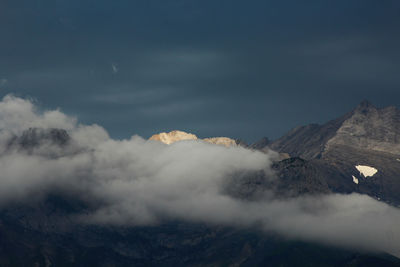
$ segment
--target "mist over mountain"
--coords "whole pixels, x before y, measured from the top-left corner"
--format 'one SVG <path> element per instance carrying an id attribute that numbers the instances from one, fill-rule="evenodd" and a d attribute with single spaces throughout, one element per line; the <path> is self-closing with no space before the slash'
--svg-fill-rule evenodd
<path id="1" fill-rule="evenodd" d="M 108 267 L 133 266 L 214 267 L 271 266 L 275 267 L 400 266 L 400 26 L 400 1 L 337 0 L 333 1 L 153 0 L 110 1 L 100 0 L 0 0 L 0 214 L 0 267 L 18 267 L 91 266 Z"/>
<path id="2" fill-rule="evenodd" d="M 250 147 L 228 138 L 198 140 L 195 135 L 178 131 L 154 136 L 148 141 L 136 135 L 126 140 L 112 140 L 103 128 L 97 125 L 84 125 L 58 110 L 40 111 L 31 101 L 8 95 L 0 103 L 0 176 L 1 184 L 0 193 L 1 219 L 7 232 L 22 229 L 39 236 L 31 240 L 41 240 L 41 234 L 67 236 L 74 232 L 88 235 L 88 240 L 74 239 L 75 245 L 90 251 L 86 241 L 95 237 L 94 228 L 122 239 L 118 229 L 149 229 L 150 233 L 165 225 L 205 225 L 204 236 L 213 229 L 229 228 L 229 235 L 241 237 L 240 232 L 252 232 L 273 243 L 284 244 L 271 236 L 277 235 L 284 239 L 331 247 L 346 251 L 345 256 L 386 253 L 400 257 L 399 209 L 394 206 L 399 200 L 395 194 L 400 181 L 394 173 L 400 164 L 396 160 L 396 145 L 398 111 L 391 108 L 382 110 L 363 104 L 342 118 L 322 126 L 301 127 L 292 131 L 286 136 L 271 143 L 266 138 Z M 34 253 L 35 257 L 55 262 L 61 260 L 58 252 L 45 252 L 50 248 L 63 250 L 54 243 L 46 245 L 33 241 L 32 246 L 46 246 L 47 250 Z M 109 260 L 133 262 L 136 254 L 122 255 L 120 251 L 107 247 L 108 253 L 117 253 Z M 253 244 L 255 252 L 247 255 L 243 261 L 253 262 L 264 249 Z M 362 173 L 366 167 L 355 166 L 375 166 L 378 170 L 369 177 Z M 10 246 L 19 235 L 4 238 L 4 246 Z M 7 256 L 0 253 L 0 261 L 7 265 Z M 394 259 L 372 256 L 395 264 Z M 282 160 L 282 152 L 294 157 Z M 18 243 L 16 247 L 29 250 L 26 246 Z M 170 245 L 179 251 L 177 242 Z M 81 255 L 69 249 L 70 255 Z M 355 183 L 352 176 L 356 176 L 359 182 Z M 393 164 L 385 165 L 390 158 Z M 145 239 L 157 237 L 150 234 Z M 174 229 L 176 234 L 182 230 Z M 275 148 L 280 154 L 270 149 Z"/>

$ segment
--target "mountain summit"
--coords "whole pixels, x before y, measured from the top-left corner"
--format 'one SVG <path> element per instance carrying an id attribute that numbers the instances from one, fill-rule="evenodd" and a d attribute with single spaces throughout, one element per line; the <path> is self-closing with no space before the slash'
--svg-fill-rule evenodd
<path id="1" fill-rule="evenodd" d="M 292 157 L 299 157 L 306 160 L 305 166 L 310 166 L 317 170 L 322 163 L 322 172 L 317 175 L 325 177 L 326 182 L 334 184 L 335 191 L 343 193 L 358 192 L 392 203 L 400 204 L 400 198 L 398 194 L 400 190 L 400 181 L 398 177 L 400 170 L 400 110 L 392 106 L 381 108 L 376 107 L 368 101 L 363 101 L 350 112 L 337 119 L 330 121 L 323 125 L 313 124 L 296 127 L 285 135 L 268 145 L 272 149 L 281 153 L 288 153 Z M 315 173 L 308 173 L 307 176 L 315 176 Z M 373 170 L 373 174 L 368 176 L 369 170 Z"/>
<path id="2" fill-rule="evenodd" d="M 347 146 L 358 149 L 378 151 L 390 153 L 397 155 L 400 155 L 400 111 L 395 107 L 387 107 L 380 110 L 371 104 L 362 102 L 351 114 L 348 119 L 344 120 L 339 129 L 336 131 L 335 136 L 326 142 L 325 150 L 329 151 L 333 147 L 340 145 Z"/>
<path id="3" fill-rule="evenodd" d="M 174 131 L 168 132 L 169 133 L 164 132 L 157 134 L 154 135 L 149 138 L 149 140 L 154 140 L 159 141 L 166 144 L 171 144 L 175 142 L 189 140 L 201 140 L 194 134 L 188 133 L 183 131 L 175 130 Z M 239 144 L 236 140 L 226 137 L 211 137 L 213 138 L 209 138 L 201 139 L 204 141 L 213 144 L 227 146 L 225 147 L 235 146 Z"/>
<path id="4" fill-rule="evenodd" d="M 331 150 L 338 146 L 344 146 L 361 150 L 377 151 L 400 155 L 400 110 L 392 106 L 380 109 L 376 107 L 368 101 L 362 101 L 354 110 L 339 118 L 322 125 L 314 124 L 296 127 L 285 135 L 271 143 L 270 147 L 275 150 L 288 153 L 292 156 L 298 156 L 306 159 L 319 158 L 323 157 Z"/>
<path id="5" fill-rule="evenodd" d="M 154 140 L 159 141 L 166 144 L 171 144 L 178 141 L 189 140 L 196 140 L 198 139 L 196 135 L 189 133 L 188 133 L 181 131 L 175 130 L 168 133 L 164 132 L 157 134 L 154 135 L 149 138 L 149 140 Z"/>

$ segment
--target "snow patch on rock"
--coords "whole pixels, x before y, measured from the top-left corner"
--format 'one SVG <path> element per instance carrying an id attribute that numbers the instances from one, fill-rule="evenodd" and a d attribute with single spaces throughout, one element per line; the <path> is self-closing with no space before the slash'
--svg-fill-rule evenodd
<path id="1" fill-rule="evenodd" d="M 365 178 L 374 176 L 378 171 L 376 168 L 364 165 L 356 165 L 355 167 L 360 173 L 361 176 L 362 174 Z"/>

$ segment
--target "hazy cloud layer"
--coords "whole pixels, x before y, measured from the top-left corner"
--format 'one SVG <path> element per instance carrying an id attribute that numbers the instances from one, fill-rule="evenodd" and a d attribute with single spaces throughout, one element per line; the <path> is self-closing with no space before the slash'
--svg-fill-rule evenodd
<path id="1" fill-rule="evenodd" d="M 197 141 L 187 141 L 166 145 L 156 141 L 149 141 L 137 136 L 124 140 L 112 140 L 101 126 L 93 125 L 81 125 L 77 121 L 58 110 L 40 111 L 32 101 L 7 95 L 0 103 L 1 154 L 0 159 L 0 204 L 7 205 L 8 201 L 30 199 L 55 189 L 76 192 L 87 198 L 94 200 L 101 200 L 92 213 L 78 216 L 80 220 L 87 223 L 126 225 L 130 226 L 155 224 L 169 219 L 244 227 L 260 227 L 268 231 L 275 231 L 287 237 L 378 251 L 384 251 L 400 256 L 400 238 L 400 210 L 366 196 L 357 194 L 345 195 L 329 195 L 322 197 L 305 197 L 286 200 L 278 200 L 270 197 L 256 201 L 247 201 L 236 198 L 226 193 L 225 188 L 233 174 L 245 171 L 264 171 L 266 179 L 275 179 L 270 167 L 275 153 L 266 154 L 239 147 L 228 148 Z M 14 147 L 9 148 L 9 141 L 12 136 L 21 134 L 23 130 L 30 127 L 55 128 L 67 129 L 72 139 L 66 147 L 53 148 L 51 156 L 43 151 L 50 149 L 51 144 L 45 142 L 29 153 Z"/>

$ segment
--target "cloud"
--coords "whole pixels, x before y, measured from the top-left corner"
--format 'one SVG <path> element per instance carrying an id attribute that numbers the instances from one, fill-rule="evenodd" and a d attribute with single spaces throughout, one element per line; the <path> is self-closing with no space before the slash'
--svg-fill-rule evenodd
<path id="1" fill-rule="evenodd" d="M 114 74 L 118 73 L 119 69 L 118 70 L 118 65 L 114 63 L 110 66 L 112 67 L 112 71 Z"/>
<path id="2" fill-rule="evenodd" d="M 233 196 L 227 189 L 239 174 L 262 173 L 263 179 L 277 179 L 270 167 L 277 154 L 267 154 L 239 147 L 226 147 L 209 144 L 199 140 L 178 142 L 171 145 L 166 145 L 156 141 L 149 141 L 137 136 L 124 140 L 112 140 L 103 128 L 97 125 L 83 125 L 58 110 L 40 111 L 32 101 L 8 95 L 0 103 L 0 144 L 2 152 L 0 156 L 0 204 L 5 205 L 14 200 L 22 201 L 29 200 L 55 190 L 71 192 L 97 203 L 88 214 L 77 214 L 80 223 L 123 225 L 127 226 L 152 225 L 169 220 L 177 220 L 249 228 L 256 227 L 292 238 L 376 251 L 384 251 L 400 256 L 399 209 L 360 194 L 314 196 L 285 199 L 276 199 L 268 192 L 256 200 L 246 200 Z M 17 135 L 28 127 L 55 128 L 66 128 L 72 140 L 66 148 L 56 149 L 52 155 L 44 154 L 40 146 L 28 153 L 20 149 L 7 147 L 12 136 Z"/>
<path id="3" fill-rule="evenodd" d="M 179 93 L 175 90 L 167 87 L 153 88 L 132 88 L 132 86 L 122 86 L 120 87 L 113 87 L 114 91 L 111 93 L 105 93 L 95 94 L 90 97 L 91 100 L 96 103 L 109 104 L 132 105 L 137 106 L 142 106 L 154 103 L 155 102 L 164 102 L 170 100 L 169 98 L 174 96 Z M 127 90 L 132 90 L 129 92 L 124 92 Z"/>
<path id="4" fill-rule="evenodd" d="M 22 99 L 11 95 L 6 95 L 0 103 L 0 130 L 7 131 L 14 133 L 20 133 L 25 129 L 32 127 L 49 128 L 60 128 L 70 130 L 76 127 L 76 119 L 68 116 L 57 110 L 46 111 L 40 114 L 37 108 L 31 100 Z"/>

